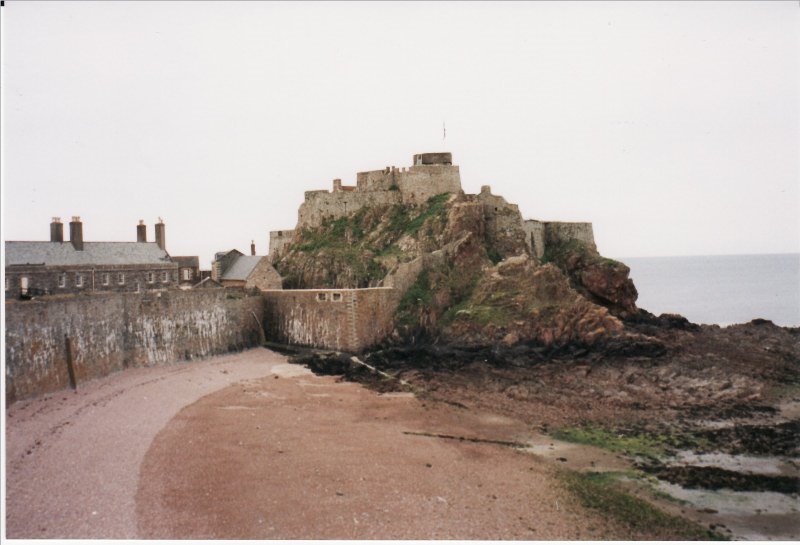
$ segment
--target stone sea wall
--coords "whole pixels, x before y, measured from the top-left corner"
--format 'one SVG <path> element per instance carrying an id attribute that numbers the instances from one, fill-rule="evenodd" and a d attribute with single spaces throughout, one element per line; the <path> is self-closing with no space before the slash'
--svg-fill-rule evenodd
<path id="1" fill-rule="evenodd" d="M 76 384 L 128 368 L 200 358 L 259 345 L 264 333 L 256 318 L 263 323 L 264 302 L 261 296 L 250 296 L 228 290 L 209 290 L 167 291 L 141 294 L 131 293 L 97 294 L 27 301 L 6 300 L 6 404 L 16 400 L 62 389 L 70 386 L 69 360 Z"/>
<path id="2" fill-rule="evenodd" d="M 367 288 L 357 289 L 264 290 L 265 308 L 265 328 L 267 340 L 281 343 L 357 352 L 376 344 L 389 335 L 393 326 L 393 316 L 397 306 L 397 291 L 392 288 Z"/>

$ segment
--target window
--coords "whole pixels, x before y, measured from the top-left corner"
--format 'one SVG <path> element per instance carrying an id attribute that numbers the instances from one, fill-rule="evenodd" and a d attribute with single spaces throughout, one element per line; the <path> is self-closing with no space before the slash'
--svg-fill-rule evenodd
<path id="1" fill-rule="evenodd" d="M 326 301 L 327 299 L 327 294 L 325 293 L 318 293 L 317 296 L 317 300 L 320 301 Z"/>
<path id="2" fill-rule="evenodd" d="M 64 273 L 60 273 L 58 279 L 58 287 L 61 288 L 65 288 L 66 286 L 66 274 Z"/>
<path id="3" fill-rule="evenodd" d="M 84 283 L 84 279 L 83 274 L 77 272 L 75 282 L 76 287 L 83 287 Z"/>
<path id="4" fill-rule="evenodd" d="M 191 269 L 184 269 L 183 272 L 183 280 L 191 280 Z"/>
<path id="5" fill-rule="evenodd" d="M 154 281 L 154 273 L 152 272 L 148 272 L 146 275 L 147 284 L 148 283 L 153 283 Z"/>
<path id="6" fill-rule="evenodd" d="M 110 284 L 110 273 L 103 273 L 101 277 L 102 285 L 107 286 Z"/>
<path id="7" fill-rule="evenodd" d="M 124 285 L 125 283 L 125 274 L 121 272 L 117 274 L 117 281 L 119 285 Z"/>
<path id="8" fill-rule="evenodd" d="M 332 301 L 337 302 L 341 302 L 342 298 L 342 294 L 340 293 L 333 293 L 332 296 Z"/>
<path id="9" fill-rule="evenodd" d="M 5 278 L 5 290 L 7 291 L 9 288 L 9 279 L 7 275 Z"/>
<path id="10" fill-rule="evenodd" d="M 169 281 L 169 274 L 167 271 L 163 271 L 161 275 L 161 280 L 164 284 L 165 283 Z"/>
<path id="11" fill-rule="evenodd" d="M 20 287 L 22 294 L 26 294 L 28 290 L 28 278 L 24 276 L 20 278 Z"/>

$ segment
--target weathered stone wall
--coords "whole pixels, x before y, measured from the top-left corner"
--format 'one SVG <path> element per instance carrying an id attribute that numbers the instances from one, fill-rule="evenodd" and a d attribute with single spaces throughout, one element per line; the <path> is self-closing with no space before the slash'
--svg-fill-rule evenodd
<path id="1" fill-rule="evenodd" d="M 534 220 L 525 220 L 523 223 L 523 229 L 526 234 L 526 239 L 530 248 L 532 256 L 538 259 L 542 258 L 544 254 L 545 244 L 545 224 L 538 220 L 532 219 Z"/>
<path id="2" fill-rule="evenodd" d="M 479 194 L 474 197 L 483 205 L 486 227 L 486 236 L 490 246 L 503 258 L 519 255 L 526 252 L 529 247 L 523 228 L 523 222 L 518 205 L 508 203 L 502 196 L 492 195 L 490 186 L 483 185 Z"/>
<path id="3" fill-rule="evenodd" d="M 107 375 L 125 368 L 187 360 L 242 349 L 259 344 L 263 334 L 253 312 L 261 321 L 264 305 L 262 298 L 215 289 L 209 290 L 172 291 L 141 294 L 99 294 L 21 301 L 6 301 L 6 396 L 8 402 L 69 387 L 66 343 L 69 338 L 77 383 Z"/>
<path id="4" fill-rule="evenodd" d="M 367 288 L 363 289 L 342 289 L 278 290 L 264 291 L 265 307 L 265 327 L 267 339 L 276 342 L 354 352 L 360 351 L 378 343 L 389 335 L 393 326 L 393 316 L 398 303 L 396 290 L 389 288 Z"/>
<path id="5" fill-rule="evenodd" d="M 274 263 L 284 252 L 286 246 L 292 242 L 295 232 L 294 230 L 281 230 L 279 231 L 270 231 L 269 246 L 269 255 L 270 261 Z"/>
<path id="6" fill-rule="evenodd" d="M 256 266 L 248 277 L 245 283 L 245 288 L 256 288 L 261 290 L 274 289 L 282 289 L 282 280 L 279 274 L 273 267 L 267 257 L 263 257 Z"/>
<path id="7" fill-rule="evenodd" d="M 430 197 L 444 193 L 456 193 L 461 191 L 460 171 L 458 166 L 436 164 L 434 165 L 417 165 L 406 168 L 388 167 L 384 170 L 363 172 L 357 173 L 357 187 L 359 192 L 384 191 L 394 189 L 400 192 L 403 204 L 422 204 Z"/>
<path id="8" fill-rule="evenodd" d="M 357 173 L 357 186 L 355 191 L 337 191 L 317 190 L 305 192 L 305 199 L 298 211 L 298 229 L 320 225 L 324 219 L 335 219 L 349 215 L 366 206 L 402 204 L 423 204 L 431 197 L 444 193 L 456 193 L 461 191 L 459 166 L 436 164 L 398 168 L 390 166 L 383 170 Z M 275 236 L 275 248 L 280 252 L 278 245 L 281 238 Z M 273 253 L 272 235 L 269 252 Z"/>
<path id="9" fill-rule="evenodd" d="M 338 192 L 332 193 L 325 190 L 311 191 L 305 193 L 305 201 L 300 205 L 298 213 L 298 229 L 320 225 L 325 218 L 335 219 L 346 216 L 366 206 L 373 206 L 397 204 L 402 203 L 399 191 L 388 190 L 384 191 L 354 192 Z"/>
<path id="10" fill-rule="evenodd" d="M 421 165 L 409 167 L 405 172 L 401 172 L 397 182 L 402 196 L 403 202 L 409 204 L 423 204 L 431 197 L 444 193 L 457 193 L 462 191 L 459 167 L 448 165 Z"/>
<path id="11" fill-rule="evenodd" d="M 442 164 L 448 165 L 452 165 L 452 154 L 449 152 L 435 152 L 429 153 L 415 154 L 413 158 L 413 165 L 419 165 Z"/>
<path id="12" fill-rule="evenodd" d="M 545 222 L 545 245 L 562 242 L 574 239 L 583 242 L 592 248 L 596 249 L 593 231 L 592 224 L 587 222 Z"/>

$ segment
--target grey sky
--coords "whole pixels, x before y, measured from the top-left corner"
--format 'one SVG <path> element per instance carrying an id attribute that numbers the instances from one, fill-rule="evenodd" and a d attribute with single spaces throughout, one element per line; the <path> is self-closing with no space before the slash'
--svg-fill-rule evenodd
<path id="1" fill-rule="evenodd" d="M 600 252 L 612 256 L 800 252 L 799 7 L 797 2 L 611 3 L 411 3 L 9 2 L 2 8 L 3 166 L 3 225 L 7 240 L 47 240 L 50 216 L 82 216 L 86 240 L 135 240 L 135 224 L 142 217 L 151 229 L 159 215 L 167 221 L 167 249 L 174 255 L 198 255 L 206 268 L 214 251 L 234 247 L 247 252 L 251 238 L 266 254 L 269 230 L 294 227 L 304 190 L 329 188 L 333 177 L 354 184 L 357 171 L 409 165 L 413 153 L 452 150 L 468 193 L 487 183 L 533 219 L 593 221 Z M 442 142 L 442 122 L 447 124 L 447 140 Z"/>

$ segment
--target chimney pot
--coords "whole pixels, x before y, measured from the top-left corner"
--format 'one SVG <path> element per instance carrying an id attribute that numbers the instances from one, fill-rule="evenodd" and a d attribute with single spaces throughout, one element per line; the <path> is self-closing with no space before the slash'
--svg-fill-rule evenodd
<path id="1" fill-rule="evenodd" d="M 251 240 L 251 256 L 255 256 L 256 254 L 256 250 L 255 245 L 253 240 Z"/>

